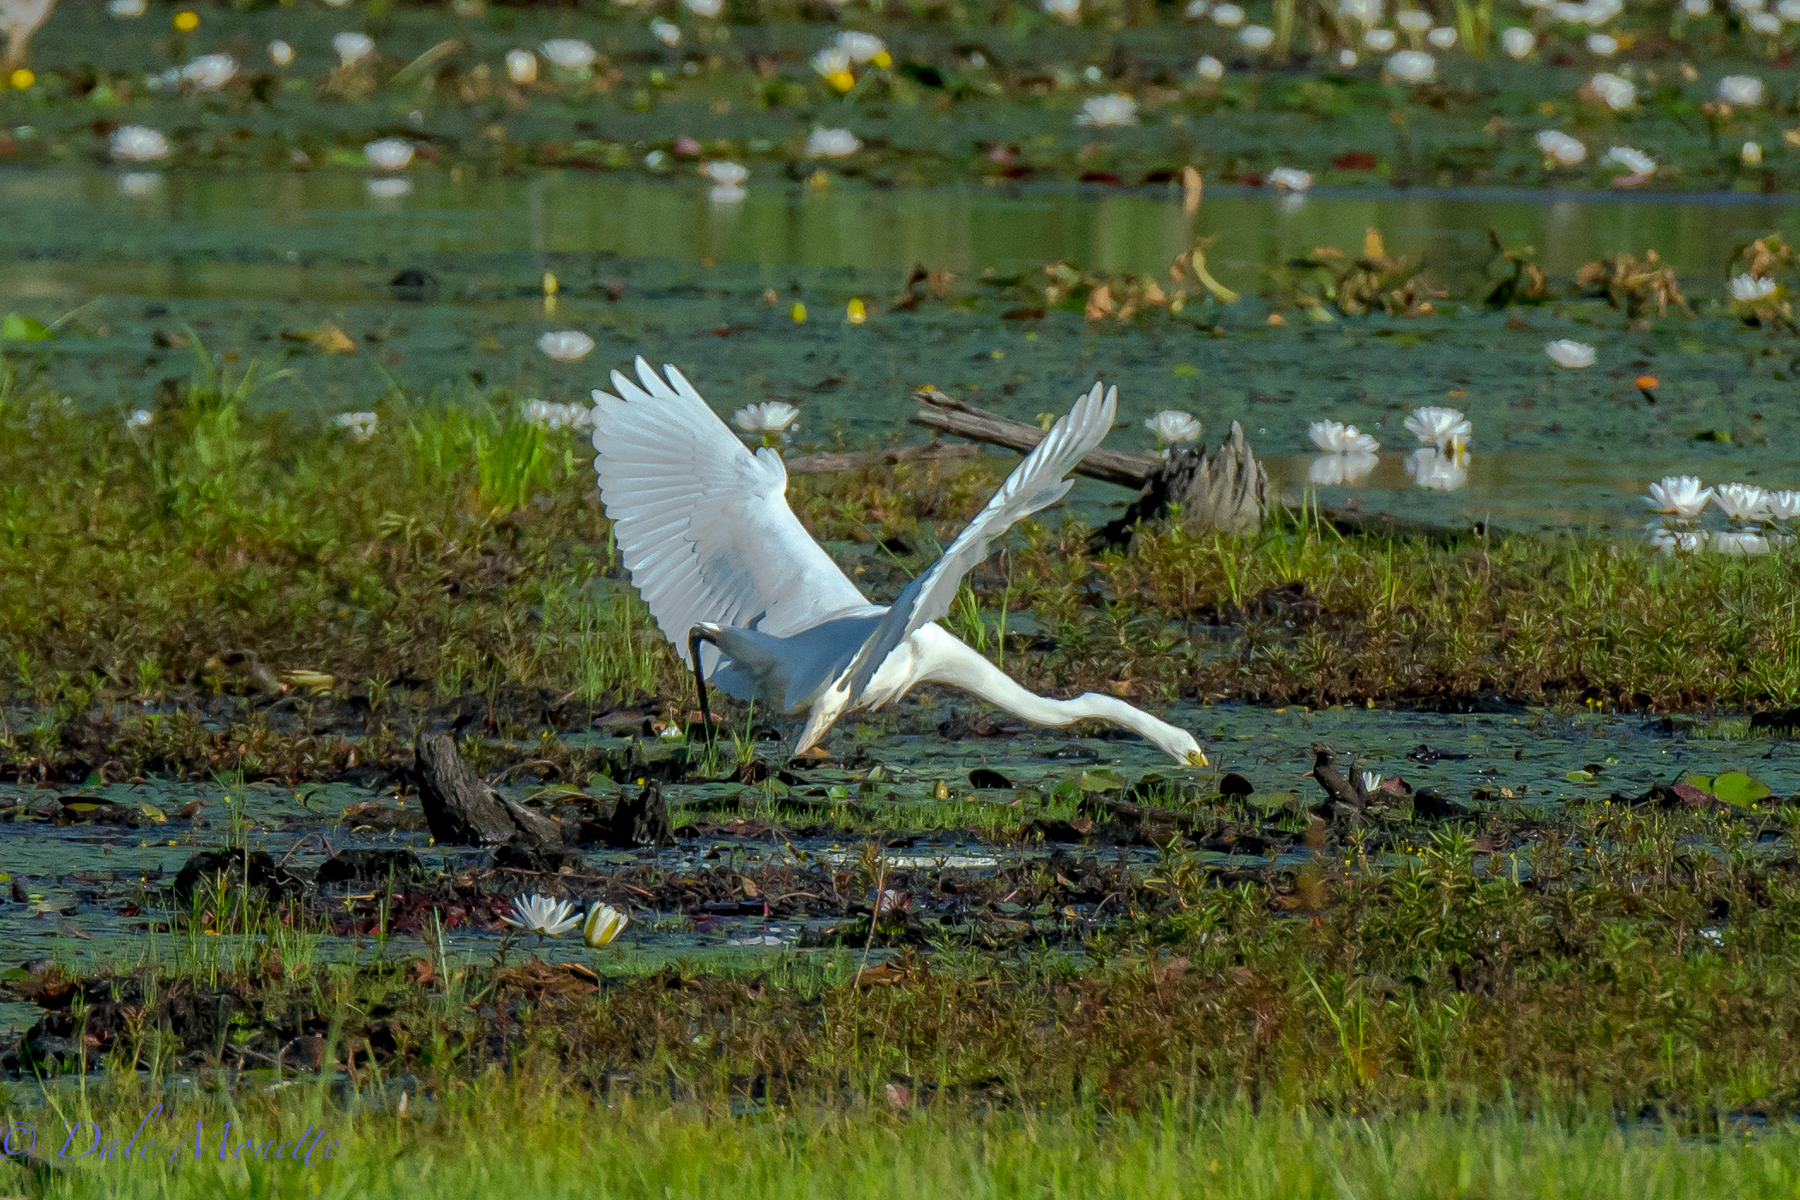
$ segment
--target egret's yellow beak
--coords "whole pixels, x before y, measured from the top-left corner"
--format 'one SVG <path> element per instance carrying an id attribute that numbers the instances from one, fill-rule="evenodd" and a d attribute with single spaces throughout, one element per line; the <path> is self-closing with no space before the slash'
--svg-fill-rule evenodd
<path id="1" fill-rule="evenodd" d="M 1194 767 L 1204 767 L 1210 765 L 1209 761 L 1202 750 L 1197 749 L 1188 753 L 1186 766 Z"/>

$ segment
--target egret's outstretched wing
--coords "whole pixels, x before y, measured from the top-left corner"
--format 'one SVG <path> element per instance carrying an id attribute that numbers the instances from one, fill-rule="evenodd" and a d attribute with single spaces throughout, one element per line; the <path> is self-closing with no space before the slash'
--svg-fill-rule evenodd
<path id="1" fill-rule="evenodd" d="M 896 600 L 849 672 L 848 699 L 853 704 L 889 653 L 916 630 L 948 613 L 964 575 L 987 556 L 991 542 L 1020 520 L 1059 500 L 1073 485 L 1064 476 L 1102 441 L 1115 419 L 1117 387 L 1104 390 L 1098 382 L 1051 429 L 937 561 L 908 585 Z"/>
<path id="2" fill-rule="evenodd" d="M 611 376 L 616 394 L 594 390 L 595 464 L 603 506 L 612 519 L 622 560 L 660 627 L 686 662 L 689 630 L 700 621 L 756 629 L 779 636 L 795 633 L 834 613 L 869 603 L 798 521 L 785 501 L 786 472 L 779 455 L 766 447 L 751 455 L 674 366 L 665 366 L 666 382 L 640 356 L 635 364 L 641 387 L 616 370 Z"/>

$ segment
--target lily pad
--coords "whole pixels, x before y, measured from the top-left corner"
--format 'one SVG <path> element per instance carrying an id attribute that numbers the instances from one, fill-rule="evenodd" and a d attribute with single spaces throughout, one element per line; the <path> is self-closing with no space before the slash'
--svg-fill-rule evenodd
<path id="1" fill-rule="evenodd" d="M 1576 770 L 1568 772 L 1565 776 L 1566 781 L 1576 784 L 1587 785 L 1594 783 L 1598 777 L 1595 773 L 1587 770 Z"/>
<path id="2" fill-rule="evenodd" d="M 0 321 L 0 340 L 13 341 L 37 341 L 52 340 L 54 335 L 43 323 L 31 317 L 15 312 L 6 314 Z"/>
<path id="3" fill-rule="evenodd" d="M 1718 776 L 1713 780 L 1712 795 L 1732 805 L 1748 805 L 1767 798 L 1772 794 L 1772 789 L 1761 781 L 1741 772 L 1729 772 Z"/>

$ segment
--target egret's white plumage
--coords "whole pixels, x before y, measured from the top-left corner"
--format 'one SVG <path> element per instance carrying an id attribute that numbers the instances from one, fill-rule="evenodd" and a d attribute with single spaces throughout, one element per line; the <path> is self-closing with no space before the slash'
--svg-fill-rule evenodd
<path id="1" fill-rule="evenodd" d="M 614 392 L 593 391 L 595 463 L 601 493 L 623 561 L 658 624 L 690 667 L 697 648 L 699 674 L 728 694 L 788 712 L 809 710 L 796 754 L 816 744 L 844 711 L 879 708 L 923 682 L 944 683 L 974 692 L 1021 719 L 1048 726 L 1094 717 L 1132 728 L 1184 764 L 1206 762 L 1193 736 L 1114 698 L 1090 694 L 1061 702 L 1027 692 L 935 621 L 948 612 L 965 574 L 987 556 L 991 542 L 1019 520 L 1059 500 L 1069 489 L 1068 473 L 1107 434 L 1116 413 L 1116 390 L 1095 385 L 1032 451 L 935 564 L 913 581 L 890 608 L 871 604 L 804 529 L 785 502 L 786 469 L 772 448 L 749 452 L 675 367 L 661 377 L 639 357 L 636 382 L 614 371 Z M 689 641 L 697 633 L 713 646 Z"/>

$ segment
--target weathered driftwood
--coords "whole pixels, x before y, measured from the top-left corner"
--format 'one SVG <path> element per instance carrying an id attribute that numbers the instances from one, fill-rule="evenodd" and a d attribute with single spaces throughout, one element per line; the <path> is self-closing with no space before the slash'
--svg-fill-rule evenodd
<path id="1" fill-rule="evenodd" d="M 1193 532 L 1255 533 L 1261 526 L 1269 505 L 1266 469 L 1255 459 L 1237 422 L 1232 423 L 1230 436 L 1211 457 L 1203 448 L 1175 450 L 1159 461 L 1142 485 L 1139 496 L 1122 515 L 1102 528 L 1094 539 L 1101 544 L 1123 544 L 1137 524 L 1154 520 L 1178 504 L 1184 527 Z"/>
<path id="2" fill-rule="evenodd" d="M 964 444 L 947 444 L 935 442 L 919 446 L 894 447 L 871 451 L 819 453 L 785 460 L 788 475 L 839 473 L 910 462 L 973 459 L 980 453 L 976 446 Z"/>
<path id="3" fill-rule="evenodd" d="M 937 390 L 928 388 L 912 393 L 921 406 L 910 423 L 972 440 L 1002 446 L 1027 454 L 1046 436 L 1046 432 L 1032 425 L 1012 421 L 955 400 Z M 1073 468 L 1075 473 L 1129 487 L 1141 487 L 1160 460 L 1153 457 L 1096 448 Z"/>
<path id="4" fill-rule="evenodd" d="M 547 846 L 562 845 L 561 823 L 504 798 L 466 765 L 449 734 L 421 735 L 416 746 L 416 766 L 424 812 L 434 841 L 444 845 L 489 845 L 516 840 L 526 845 Z"/>
<path id="5" fill-rule="evenodd" d="M 621 796 L 607 822 L 606 842 L 610 847 L 619 848 L 673 845 L 675 840 L 666 801 L 658 782 L 649 780 L 635 798 Z"/>

